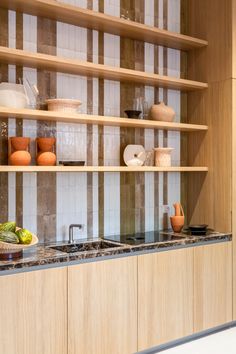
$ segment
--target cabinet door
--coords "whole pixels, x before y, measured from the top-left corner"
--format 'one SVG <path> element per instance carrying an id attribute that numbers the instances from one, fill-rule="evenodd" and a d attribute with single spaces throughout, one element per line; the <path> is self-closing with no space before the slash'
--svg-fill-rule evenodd
<path id="1" fill-rule="evenodd" d="M 232 255 L 231 242 L 223 243 L 202 246 L 194 248 L 194 331 L 197 332 L 211 328 L 232 321 Z"/>
<path id="2" fill-rule="evenodd" d="M 69 354 L 130 354 L 137 351 L 137 256 L 89 263 L 68 267 L 68 284 L 69 288 L 68 293 L 68 332 Z"/>
<path id="3" fill-rule="evenodd" d="M 67 268 L 57 268 L 5 276 L 0 276 L 0 352 L 7 354 L 67 354 Z"/>
<path id="4" fill-rule="evenodd" d="M 138 256 L 138 349 L 143 350 L 173 340 L 189 335 L 193 334 L 193 248 L 171 251 Z"/>

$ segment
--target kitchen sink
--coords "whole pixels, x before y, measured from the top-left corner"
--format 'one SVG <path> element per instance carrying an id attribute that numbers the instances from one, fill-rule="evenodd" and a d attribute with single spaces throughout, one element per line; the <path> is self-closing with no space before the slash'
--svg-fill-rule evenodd
<path id="1" fill-rule="evenodd" d="M 108 250 L 108 249 L 121 247 L 123 245 L 118 244 L 114 242 L 109 242 L 100 240 L 100 241 L 85 242 L 56 246 L 49 247 L 52 249 L 60 251 L 66 253 L 73 253 L 80 252 L 93 251 Z"/>

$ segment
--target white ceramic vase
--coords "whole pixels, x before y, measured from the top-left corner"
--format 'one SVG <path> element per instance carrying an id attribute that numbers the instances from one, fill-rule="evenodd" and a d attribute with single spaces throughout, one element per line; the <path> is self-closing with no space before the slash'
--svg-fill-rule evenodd
<path id="1" fill-rule="evenodd" d="M 154 148 L 155 154 L 155 166 L 160 167 L 171 167 L 171 152 L 175 149 L 171 148 Z"/>
<path id="2" fill-rule="evenodd" d="M 165 103 L 164 102 L 160 102 L 158 105 L 154 105 L 151 107 L 150 116 L 151 114 L 151 119 L 159 121 L 173 122 L 175 116 L 175 112 L 174 109 L 169 106 L 165 105 Z"/>

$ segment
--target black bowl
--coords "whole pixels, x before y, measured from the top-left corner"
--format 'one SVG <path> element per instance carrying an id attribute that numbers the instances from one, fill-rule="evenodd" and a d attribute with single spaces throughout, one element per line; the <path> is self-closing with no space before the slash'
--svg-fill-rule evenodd
<path id="1" fill-rule="evenodd" d="M 200 231 L 205 231 L 207 229 L 208 225 L 206 224 L 203 224 L 199 225 L 189 225 L 188 227 L 191 231 L 202 232 Z"/>
<path id="2" fill-rule="evenodd" d="M 133 110 L 126 110 L 124 111 L 128 117 L 129 118 L 138 119 L 141 113 L 141 111 Z"/>

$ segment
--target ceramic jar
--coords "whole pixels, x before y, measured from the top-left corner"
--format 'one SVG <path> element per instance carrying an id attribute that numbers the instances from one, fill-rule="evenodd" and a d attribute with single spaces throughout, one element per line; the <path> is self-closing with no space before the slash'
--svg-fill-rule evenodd
<path id="1" fill-rule="evenodd" d="M 175 209 L 175 215 L 170 217 L 170 220 L 172 228 L 174 232 L 179 233 L 181 232 L 184 225 L 185 219 L 184 212 L 181 204 L 180 203 L 176 203 L 173 205 Z"/>
<path id="2" fill-rule="evenodd" d="M 31 156 L 29 152 L 27 151 L 17 151 L 13 153 L 12 153 L 9 158 L 10 165 L 17 166 L 28 166 L 30 164 L 31 160 Z"/>
<path id="3" fill-rule="evenodd" d="M 154 148 L 155 154 L 155 166 L 160 167 L 171 167 L 171 152 L 175 149 L 171 148 Z"/>
<path id="4" fill-rule="evenodd" d="M 30 164 L 31 160 L 31 156 L 29 150 L 30 138 L 26 137 L 12 137 L 10 138 L 9 139 L 9 164 L 15 166 L 27 166 Z"/>
<path id="5" fill-rule="evenodd" d="M 160 104 L 154 105 L 152 106 L 150 112 L 151 119 L 159 121 L 173 122 L 175 115 L 175 111 L 169 106 L 165 105 L 165 103 L 163 102 L 158 103 Z"/>
<path id="6" fill-rule="evenodd" d="M 38 154 L 37 159 L 37 165 L 42 166 L 54 166 L 56 163 L 56 155 L 54 153 L 50 152 L 42 152 Z"/>
<path id="7" fill-rule="evenodd" d="M 37 165 L 42 166 L 52 166 L 56 165 L 56 139 L 52 137 L 47 137 L 49 138 L 37 138 L 36 141 L 36 149 L 37 157 L 36 159 Z"/>

